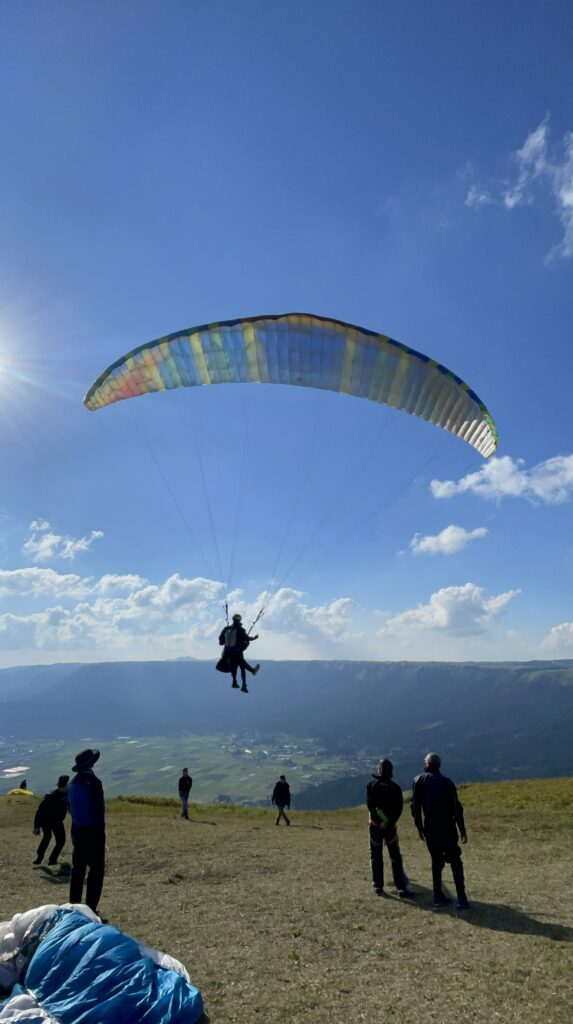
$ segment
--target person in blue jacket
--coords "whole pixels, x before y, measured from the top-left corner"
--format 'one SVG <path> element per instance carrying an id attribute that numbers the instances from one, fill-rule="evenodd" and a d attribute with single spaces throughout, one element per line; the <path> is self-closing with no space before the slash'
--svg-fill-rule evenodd
<path id="1" fill-rule="evenodd" d="M 33 831 L 35 835 L 43 834 L 37 850 L 36 860 L 32 861 L 34 865 L 40 865 L 47 850 L 53 833 L 55 844 L 48 861 L 48 865 L 55 865 L 66 841 L 66 835 L 63 823 L 68 810 L 67 788 L 69 779 L 69 775 L 63 775 L 58 778 L 57 788 L 50 793 L 45 795 L 39 805 L 35 815 Z"/>
<path id="2" fill-rule="evenodd" d="M 73 846 L 73 853 L 69 900 L 73 903 L 82 903 L 84 880 L 88 868 L 85 903 L 96 913 L 103 886 L 105 870 L 105 806 L 103 788 L 100 780 L 94 773 L 93 768 L 100 756 L 100 750 L 86 749 L 77 754 L 72 771 L 76 774 L 68 786 L 68 798 L 72 823 L 71 833 Z"/>

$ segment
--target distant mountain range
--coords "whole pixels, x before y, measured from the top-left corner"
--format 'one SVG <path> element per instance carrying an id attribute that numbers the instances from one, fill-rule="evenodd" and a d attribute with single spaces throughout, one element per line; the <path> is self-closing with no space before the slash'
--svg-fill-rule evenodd
<path id="1" fill-rule="evenodd" d="M 393 663 L 318 661 L 265 662 L 248 695 L 230 690 L 229 677 L 217 673 L 210 661 L 168 661 L 38 666 L 0 670 L 0 737 L 31 740 L 96 738 L 100 740 L 122 735 L 132 736 L 231 733 L 316 737 L 328 750 L 373 758 L 382 755 L 392 756 L 403 778 L 419 770 L 423 754 L 429 749 L 439 750 L 450 773 L 465 780 L 571 774 L 572 768 L 573 699 L 573 661 L 510 663 Z M 321 796 L 321 806 L 329 806 L 329 787 L 353 787 L 357 778 L 312 787 L 309 800 Z M 340 794 L 333 805 L 341 806 Z"/>

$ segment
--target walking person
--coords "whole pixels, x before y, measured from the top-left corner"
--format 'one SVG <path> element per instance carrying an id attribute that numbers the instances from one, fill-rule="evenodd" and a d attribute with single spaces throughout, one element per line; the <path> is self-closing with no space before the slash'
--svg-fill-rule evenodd
<path id="1" fill-rule="evenodd" d="M 464 871 L 458 839 L 458 833 L 463 844 L 467 843 L 467 837 L 462 806 L 458 798 L 456 787 L 452 780 L 441 774 L 441 757 L 435 753 L 428 753 L 425 758 L 425 771 L 414 779 L 411 809 L 420 839 L 425 840 L 432 861 L 433 901 L 434 908 L 438 909 L 447 905 L 451 902 L 442 890 L 442 873 L 446 862 L 450 864 L 457 895 L 457 906 L 461 911 L 469 908 L 465 887 Z"/>
<path id="2" fill-rule="evenodd" d="M 291 800 L 290 793 L 290 788 L 285 776 L 281 775 L 274 788 L 272 796 L 272 803 L 277 807 L 278 813 L 275 824 L 278 826 L 282 817 L 285 821 L 287 826 L 290 826 L 290 821 L 285 811 L 285 807 L 290 809 Z"/>
<path id="3" fill-rule="evenodd" d="M 244 658 L 244 653 L 251 642 L 258 639 L 258 635 L 251 637 L 242 625 L 242 618 L 240 614 L 233 614 L 231 625 L 226 626 L 221 632 L 219 638 L 219 645 L 224 647 L 222 660 L 226 662 L 232 675 L 232 688 L 239 688 L 237 680 L 237 671 L 240 670 L 242 683 L 240 690 L 246 694 L 248 690 L 246 684 L 246 671 L 249 671 L 252 675 L 256 675 L 260 668 L 259 663 L 252 667 Z"/>
<path id="4" fill-rule="evenodd" d="M 180 777 L 178 785 L 179 798 L 182 805 L 181 819 L 189 820 L 188 813 L 188 803 L 190 791 L 192 787 L 192 778 L 189 774 L 188 768 L 183 768 L 181 777 Z"/>
<path id="5" fill-rule="evenodd" d="M 35 815 L 33 831 L 36 836 L 42 832 L 42 839 L 39 844 L 33 865 L 40 865 L 48 848 L 53 834 L 55 844 L 48 860 L 48 865 L 55 865 L 66 841 L 66 835 L 64 825 L 64 820 L 68 811 L 68 805 L 67 792 L 69 775 L 63 775 L 58 778 L 57 787 L 50 793 L 45 795 L 39 805 Z"/>
<path id="6" fill-rule="evenodd" d="M 367 785 L 366 800 L 369 812 L 369 836 L 372 883 L 377 896 L 384 896 L 384 877 L 383 848 L 386 847 L 390 860 L 394 884 L 401 898 L 414 898 L 415 894 L 411 892 L 407 876 L 404 871 L 397 830 L 397 823 L 403 811 L 403 796 L 401 788 L 393 779 L 393 763 L 386 757 L 379 762 L 378 773 L 371 778 Z"/>
<path id="7" fill-rule="evenodd" d="M 68 798 L 72 823 L 71 831 L 73 847 L 73 853 L 69 900 L 73 903 L 83 903 L 84 878 L 88 869 L 85 902 L 96 914 L 103 885 L 105 870 L 105 806 L 103 788 L 100 780 L 94 773 L 93 768 L 100 756 L 100 751 L 86 748 L 77 755 L 72 770 L 76 775 L 68 785 Z"/>

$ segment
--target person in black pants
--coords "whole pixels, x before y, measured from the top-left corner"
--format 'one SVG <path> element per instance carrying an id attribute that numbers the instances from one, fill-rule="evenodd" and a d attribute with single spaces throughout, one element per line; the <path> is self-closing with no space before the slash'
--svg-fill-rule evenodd
<path id="1" fill-rule="evenodd" d="M 385 757 L 379 763 L 378 774 L 373 776 L 367 785 L 366 800 L 369 812 L 369 836 L 372 882 L 376 895 L 384 896 L 384 877 L 383 850 L 385 845 L 390 859 L 394 883 L 401 898 L 413 898 L 414 894 L 408 889 L 408 879 L 404 871 L 397 830 L 397 823 L 403 811 L 403 796 L 401 788 L 393 779 L 393 763 Z"/>
<path id="2" fill-rule="evenodd" d="M 256 675 L 260 668 L 259 664 L 252 666 L 244 660 L 244 652 L 252 641 L 258 639 L 258 635 L 250 637 L 242 625 L 242 618 L 239 613 L 232 616 L 232 624 L 222 630 L 219 637 L 219 645 L 224 647 L 222 659 L 225 660 L 232 675 L 232 688 L 238 688 L 237 677 L 237 671 L 240 670 L 242 683 L 241 690 L 246 693 L 248 689 L 246 685 L 246 671 Z"/>
<path id="3" fill-rule="evenodd" d="M 86 903 L 96 914 L 103 885 L 105 870 L 105 808 L 103 788 L 101 782 L 93 772 L 93 767 L 101 755 L 98 750 L 87 749 L 77 754 L 72 771 L 77 774 L 68 786 L 68 796 L 72 825 L 73 856 L 69 899 L 71 903 L 82 903 L 83 888 L 86 871 L 89 867 L 86 890 Z"/>
<path id="4" fill-rule="evenodd" d="M 425 771 L 414 779 L 411 809 L 420 839 L 425 840 L 432 860 L 433 904 L 436 909 L 451 903 L 442 890 L 442 873 L 446 862 L 450 864 L 456 889 L 458 910 L 469 909 L 465 888 L 464 871 L 458 839 L 458 832 L 463 844 L 468 842 L 462 807 L 453 781 L 440 773 L 441 759 L 437 753 L 428 753 L 425 758 Z"/>
<path id="5" fill-rule="evenodd" d="M 182 775 L 179 780 L 178 787 L 178 791 L 182 806 L 181 818 L 188 820 L 188 803 L 191 787 L 192 789 L 192 777 L 189 775 L 188 768 L 182 768 Z"/>
<path id="6" fill-rule="evenodd" d="M 42 831 L 43 836 L 38 847 L 36 858 L 32 864 L 36 865 L 41 864 L 50 842 L 53 833 L 55 844 L 48 861 L 48 865 L 55 865 L 66 841 L 66 835 L 63 823 L 68 810 L 67 789 L 69 778 L 68 774 L 58 777 L 57 788 L 50 793 L 45 795 L 39 805 L 34 818 L 34 834 L 39 836 Z"/>
<path id="7" fill-rule="evenodd" d="M 287 827 L 291 823 L 285 812 L 285 807 L 290 808 L 291 799 L 290 794 L 290 788 L 285 776 L 281 775 L 274 788 L 272 796 L 272 803 L 276 805 L 278 812 L 277 818 L 275 824 L 279 825 L 281 817 L 285 820 Z"/>

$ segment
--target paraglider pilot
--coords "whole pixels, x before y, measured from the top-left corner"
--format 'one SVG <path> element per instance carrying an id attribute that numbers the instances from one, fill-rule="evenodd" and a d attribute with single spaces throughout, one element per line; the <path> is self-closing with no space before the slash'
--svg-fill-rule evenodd
<path id="1" fill-rule="evenodd" d="M 232 688 L 238 688 L 237 677 L 237 672 L 240 668 L 242 684 L 241 688 L 242 692 L 249 692 L 246 683 L 246 670 L 256 675 L 260 668 L 259 664 L 252 666 L 244 660 L 244 652 L 252 641 L 258 639 L 258 635 L 250 637 L 242 625 L 242 616 L 234 613 L 231 625 L 226 626 L 221 632 L 219 638 L 219 645 L 224 647 L 223 660 L 227 662 L 232 675 Z"/>

